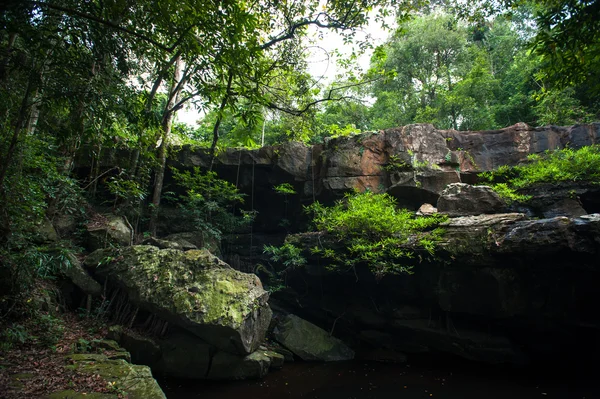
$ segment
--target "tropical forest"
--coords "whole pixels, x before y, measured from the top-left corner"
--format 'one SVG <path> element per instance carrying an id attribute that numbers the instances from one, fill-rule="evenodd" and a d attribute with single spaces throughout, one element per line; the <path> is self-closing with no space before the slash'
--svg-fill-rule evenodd
<path id="1" fill-rule="evenodd" d="M 541 398 L 587 399 L 600 397 L 596 367 L 600 347 L 600 0 L 4 0 L 0 10 L 0 399 L 181 399 L 185 398 L 360 399 L 510 399 Z"/>

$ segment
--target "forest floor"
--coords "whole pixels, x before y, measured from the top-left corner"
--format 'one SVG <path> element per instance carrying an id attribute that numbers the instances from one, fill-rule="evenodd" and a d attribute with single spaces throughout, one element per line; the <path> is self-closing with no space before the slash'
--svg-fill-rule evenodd
<path id="1" fill-rule="evenodd" d="M 84 374 L 68 367 L 69 361 L 66 356 L 82 348 L 89 347 L 89 343 L 97 339 L 103 339 L 106 334 L 106 326 L 98 320 L 79 316 L 70 312 L 53 316 L 43 312 L 8 326 L 4 331 L 3 342 L 0 347 L 0 399 L 43 397 L 51 393 L 66 390 L 73 390 L 84 394 L 94 392 L 116 394 L 113 387 L 99 375 Z"/>

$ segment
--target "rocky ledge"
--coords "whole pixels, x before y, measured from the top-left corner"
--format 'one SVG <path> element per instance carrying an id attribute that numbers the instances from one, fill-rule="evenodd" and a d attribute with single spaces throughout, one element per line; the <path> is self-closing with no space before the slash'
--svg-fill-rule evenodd
<path id="1" fill-rule="evenodd" d="M 405 353 L 444 352 L 487 363 L 525 363 L 550 357 L 573 356 L 585 348 L 598 348 L 600 325 L 594 304 L 600 303 L 600 294 L 597 287 L 600 282 L 600 214 L 569 217 L 562 216 L 544 219 L 529 219 L 521 213 L 475 215 L 452 218 L 442 225 L 446 232 L 438 246 L 435 259 L 427 261 L 416 252 L 413 275 L 389 275 L 378 281 L 365 270 L 358 268 L 355 273 L 340 274 L 328 272 L 318 263 L 322 261 L 306 252 L 310 264 L 287 278 L 291 288 L 273 295 L 279 306 L 301 314 L 323 326 L 330 326 L 337 322 L 336 331 L 359 352 L 382 348 L 388 351 Z M 303 248 L 311 248 L 319 242 L 326 245 L 341 245 L 322 233 L 303 233 L 289 237 Z"/>

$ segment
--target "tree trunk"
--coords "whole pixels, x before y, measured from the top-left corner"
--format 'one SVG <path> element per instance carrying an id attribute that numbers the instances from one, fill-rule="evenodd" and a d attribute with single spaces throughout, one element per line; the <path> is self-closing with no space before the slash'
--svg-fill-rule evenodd
<path id="1" fill-rule="evenodd" d="M 18 117 L 13 126 L 13 133 L 9 144 L 5 154 L 3 154 L 2 161 L 0 165 L 0 193 L 4 192 L 3 187 L 4 181 L 19 141 L 21 133 L 26 126 L 26 124 L 31 106 L 31 101 L 32 93 L 36 93 L 38 91 L 33 86 L 32 78 L 30 79 L 19 110 Z"/>
<path id="2" fill-rule="evenodd" d="M 162 130 L 161 141 L 158 151 L 158 156 L 159 166 L 155 175 L 154 187 L 152 199 L 149 229 L 152 235 L 156 235 L 157 229 L 158 215 L 163 185 L 166 163 L 167 146 L 176 110 L 174 108 L 178 101 L 179 95 L 183 86 L 180 82 L 182 78 L 182 72 L 183 64 L 180 57 L 176 58 L 174 76 L 169 89 L 169 98 L 166 105 L 161 125 Z"/>
<path id="3" fill-rule="evenodd" d="M 231 70 L 230 70 L 225 94 L 220 105 L 219 110 L 215 124 L 213 128 L 213 139 L 209 153 L 210 161 L 210 165 L 209 170 L 213 171 L 212 170 L 214 162 L 216 149 L 219 137 L 219 128 L 223 118 L 223 113 L 225 109 L 230 96 L 233 78 L 233 74 Z"/>

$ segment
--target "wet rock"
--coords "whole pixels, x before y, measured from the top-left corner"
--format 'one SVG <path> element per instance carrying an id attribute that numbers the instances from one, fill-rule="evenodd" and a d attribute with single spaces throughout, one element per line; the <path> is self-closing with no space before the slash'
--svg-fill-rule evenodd
<path id="1" fill-rule="evenodd" d="M 56 230 L 60 237 L 67 237 L 73 234 L 77 230 L 77 226 L 78 220 L 73 215 L 63 214 L 58 214 L 53 219 L 53 223 Z"/>
<path id="2" fill-rule="evenodd" d="M 98 349 L 107 350 L 118 351 L 123 350 L 115 340 L 92 340 L 90 343 L 90 347 L 93 349 Z"/>
<path id="3" fill-rule="evenodd" d="M 270 368 L 273 369 L 279 369 L 283 367 L 285 360 L 286 362 L 285 356 L 277 352 L 273 351 L 266 351 L 265 353 L 270 359 Z"/>
<path id="4" fill-rule="evenodd" d="M 123 360 L 129 363 L 131 363 L 131 354 L 123 349 L 122 350 L 107 354 L 107 358 L 110 360 Z"/>
<path id="5" fill-rule="evenodd" d="M 217 380 L 224 379 L 228 380 L 235 379 L 241 379 L 262 378 L 268 373 L 271 362 L 271 358 L 265 352 L 260 350 L 243 357 L 220 351 L 213 357 L 208 375 L 208 378 Z"/>
<path id="6" fill-rule="evenodd" d="M 117 342 L 120 342 L 124 330 L 122 326 L 118 325 L 113 325 L 108 327 L 108 330 L 106 338 L 109 340 L 113 340 Z"/>
<path id="7" fill-rule="evenodd" d="M 462 183 L 454 183 L 447 186 L 441 194 L 437 204 L 439 212 L 448 214 L 450 216 L 461 216 L 487 214 L 501 213 L 506 210 L 506 205 L 498 195 L 489 186 L 474 186 Z"/>
<path id="8" fill-rule="evenodd" d="M 99 250 L 89 255 L 84 263 L 100 277 L 106 278 L 126 291 L 130 300 L 141 308 L 156 314 L 163 319 L 180 327 L 198 336 L 208 343 L 232 353 L 245 354 L 253 352 L 264 339 L 271 317 L 271 311 L 267 303 L 268 295 L 257 276 L 236 271 L 205 250 L 192 250 L 184 252 L 171 249 L 161 249 L 151 246 L 132 246 L 118 251 L 112 250 Z M 109 255 L 114 261 L 101 263 Z"/>
<path id="9" fill-rule="evenodd" d="M 208 250 L 214 255 L 219 256 L 220 254 L 220 241 L 210 237 L 208 237 L 200 231 L 189 231 L 191 232 L 186 232 L 171 234 L 165 237 L 164 240 L 177 243 L 182 250 L 199 249 L 204 248 Z"/>
<path id="10" fill-rule="evenodd" d="M 378 314 L 375 310 L 369 307 L 361 305 L 354 305 L 348 310 L 349 314 L 353 317 L 355 322 L 360 324 L 360 325 L 373 327 L 374 328 L 380 328 L 386 325 L 386 319 L 382 315 Z"/>
<path id="11" fill-rule="evenodd" d="M 588 214 L 583 208 L 581 202 L 575 198 L 566 198 L 561 200 L 556 201 L 554 204 L 543 210 L 542 214 L 544 218 L 550 218 L 560 216 L 564 216 L 577 217 L 582 216 Z"/>
<path id="12" fill-rule="evenodd" d="M 354 352 L 341 341 L 336 338 L 331 336 L 324 330 L 311 323 L 296 316 L 291 314 L 284 317 L 278 324 L 274 331 L 274 336 L 276 340 L 303 360 L 308 361 L 334 361 L 349 360 L 354 358 Z"/>
<path id="13" fill-rule="evenodd" d="M 600 203 L 600 189 L 598 186 L 586 184 L 582 182 L 562 182 L 551 184 L 547 183 L 543 184 L 537 184 L 521 191 L 524 194 L 531 196 L 531 199 L 522 205 L 529 207 L 534 215 L 539 217 L 548 218 L 560 216 L 577 217 L 600 210 L 597 203 Z"/>
<path id="14" fill-rule="evenodd" d="M 131 354 L 132 361 L 137 364 L 141 364 L 153 367 L 157 364 L 161 357 L 161 349 L 157 341 L 149 337 L 144 336 L 131 330 L 119 327 L 118 329 L 113 329 L 113 334 L 109 333 L 109 338 L 113 337 L 118 333 L 118 339 L 115 337 L 114 339 Z"/>
<path id="15" fill-rule="evenodd" d="M 438 299 L 440 308 L 445 311 L 458 312 L 496 318 L 510 317 L 527 314 L 529 308 L 526 283 L 522 280 L 522 276 L 517 270 L 502 268 L 484 268 L 473 270 L 445 270 L 441 273 L 438 285 L 439 293 Z"/>

